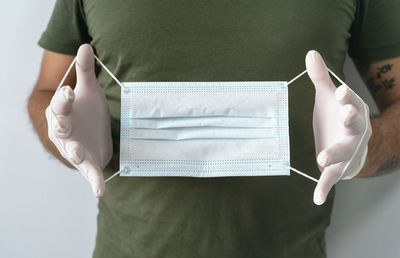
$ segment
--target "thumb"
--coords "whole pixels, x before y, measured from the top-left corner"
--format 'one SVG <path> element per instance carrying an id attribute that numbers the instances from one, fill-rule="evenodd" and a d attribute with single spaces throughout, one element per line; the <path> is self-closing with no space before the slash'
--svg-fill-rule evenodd
<path id="1" fill-rule="evenodd" d="M 90 184 L 91 185 L 94 196 L 99 198 L 102 197 L 105 191 L 105 184 L 104 180 L 103 173 L 99 166 L 89 158 L 84 161 L 80 166 L 81 168 L 84 172 L 86 177 Z"/>
<path id="2" fill-rule="evenodd" d="M 307 72 L 314 85 L 316 90 L 327 90 L 332 91 L 336 89 L 336 88 L 331 79 L 327 68 L 321 56 L 317 51 L 313 50 L 312 50 L 307 53 L 306 58 L 306 66 Z"/>
<path id="3" fill-rule="evenodd" d="M 321 175 L 319 179 L 316 187 L 314 191 L 314 197 L 313 197 L 315 205 L 322 205 L 326 200 L 327 196 L 329 192 L 333 186 L 339 179 L 341 174 L 339 169 L 333 165 L 330 166 L 326 168 L 325 168 Z"/>
<path id="4" fill-rule="evenodd" d="M 85 87 L 93 84 L 93 80 L 96 80 L 96 78 L 94 66 L 94 53 L 93 49 L 90 44 L 84 44 L 79 47 L 76 59 L 77 60 L 76 65 L 77 82 L 77 86 L 75 87 L 80 87 L 84 86 Z"/>

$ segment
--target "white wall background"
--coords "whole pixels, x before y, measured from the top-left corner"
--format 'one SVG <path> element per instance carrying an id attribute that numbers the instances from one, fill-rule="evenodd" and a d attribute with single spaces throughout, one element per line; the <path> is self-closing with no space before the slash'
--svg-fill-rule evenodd
<path id="1" fill-rule="evenodd" d="M 35 44 L 47 23 L 55 0 L 45 0 L 37 1 L 23 0 L 21 1 L 9 1 L 3 6 L 0 18 L 1 33 L 0 48 L 2 52 L 0 62 L 0 205 L 0 257 L 11 258 L 19 258 L 23 257 L 36 258 L 90 257 L 94 246 L 96 227 L 97 200 L 91 194 L 90 187 L 78 172 L 66 168 L 52 158 L 41 145 L 30 124 L 26 110 L 26 101 L 38 74 L 42 50 Z M 385 258 L 400 257 L 400 215 L 400 172 L 380 178 L 356 180 L 341 182 L 337 188 L 337 196 L 331 225 L 327 234 L 328 257 L 335 258 Z M 350 85 L 363 85 L 350 62 L 346 62 L 346 71 Z M 367 92 L 360 86 L 361 96 L 370 99 Z"/>

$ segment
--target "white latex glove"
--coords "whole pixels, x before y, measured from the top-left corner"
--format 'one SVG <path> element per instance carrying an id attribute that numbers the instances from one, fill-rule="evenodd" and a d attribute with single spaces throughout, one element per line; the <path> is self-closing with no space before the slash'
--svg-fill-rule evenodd
<path id="1" fill-rule="evenodd" d="M 46 110 L 46 115 L 48 126 L 48 136 L 58 149 L 63 157 L 67 160 L 79 170 L 91 184 L 93 193 L 96 197 L 100 197 L 104 194 L 105 188 L 104 178 L 102 171 L 111 159 L 113 153 L 109 109 L 104 95 L 95 76 L 94 63 L 94 55 L 92 47 L 88 44 L 80 46 L 77 55 L 76 71 L 77 77 L 77 82 L 74 91 L 68 86 L 63 86 L 56 92 L 51 101 L 50 105 Z"/>
<path id="2" fill-rule="evenodd" d="M 333 185 L 341 179 L 349 179 L 355 177 L 364 165 L 367 153 L 367 144 L 372 132 L 369 117 L 369 111 L 368 107 L 360 97 L 346 85 L 342 85 L 336 88 L 330 77 L 326 66 L 322 58 L 318 52 L 314 51 L 309 51 L 306 57 L 306 62 L 307 72 L 313 83 L 316 89 L 314 110 L 313 113 L 313 126 L 316 152 L 318 165 L 322 173 L 314 192 L 314 200 L 315 204 L 320 205 L 324 203 L 329 192 Z"/>

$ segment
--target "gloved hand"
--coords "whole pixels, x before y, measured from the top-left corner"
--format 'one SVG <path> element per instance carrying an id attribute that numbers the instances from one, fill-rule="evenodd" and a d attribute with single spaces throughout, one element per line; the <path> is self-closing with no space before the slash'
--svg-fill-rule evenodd
<path id="1" fill-rule="evenodd" d="M 48 127 L 48 136 L 58 149 L 63 157 L 78 169 L 86 178 L 90 182 L 93 192 L 96 197 L 100 197 L 104 194 L 105 188 L 104 178 L 102 171 L 111 159 L 113 153 L 111 133 L 110 116 L 107 102 L 96 78 L 94 67 L 94 55 L 92 47 L 88 43 L 80 47 L 77 54 L 76 70 L 77 78 L 76 88 L 73 90 L 68 86 L 63 86 L 56 92 L 51 101 L 50 105 L 46 110 L 46 115 Z"/>
<path id="2" fill-rule="evenodd" d="M 313 126 L 316 152 L 319 168 L 322 173 L 314 192 L 314 200 L 315 204 L 320 205 L 324 203 L 329 192 L 333 185 L 341 179 L 349 179 L 358 174 L 365 162 L 367 151 L 367 144 L 372 132 L 369 117 L 369 111 L 368 107 L 361 98 L 346 85 L 342 85 L 336 88 L 330 77 L 326 66 L 322 58 L 318 52 L 314 51 L 309 51 L 306 57 L 306 62 L 307 72 L 316 88 L 314 111 L 313 112 Z"/>

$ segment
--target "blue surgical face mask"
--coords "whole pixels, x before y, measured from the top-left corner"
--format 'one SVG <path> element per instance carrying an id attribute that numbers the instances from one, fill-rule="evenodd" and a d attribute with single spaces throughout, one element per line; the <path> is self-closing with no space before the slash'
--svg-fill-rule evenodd
<path id="1" fill-rule="evenodd" d="M 289 170 L 288 99 L 288 90 L 285 82 L 131 82 L 125 84 L 121 91 L 121 135 L 120 158 L 121 176 L 183 176 L 206 177 L 272 175 L 289 175 Z"/>

